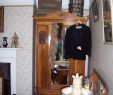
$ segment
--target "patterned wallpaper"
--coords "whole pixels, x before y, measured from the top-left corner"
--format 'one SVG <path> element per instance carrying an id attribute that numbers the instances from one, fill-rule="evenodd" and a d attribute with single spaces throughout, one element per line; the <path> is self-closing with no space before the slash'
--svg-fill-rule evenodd
<path id="1" fill-rule="evenodd" d="M 15 31 L 19 37 L 19 49 L 17 49 L 17 63 L 16 67 L 17 65 L 16 71 L 17 69 L 17 77 L 16 75 L 17 81 L 17 95 L 32 95 L 32 50 L 33 34 L 33 18 L 32 20 L 33 12 L 33 6 L 24 6 L 26 7 L 22 6 L 17 6 L 19 7 L 5 7 L 5 11 L 4 16 L 5 14 L 4 21 L 4 33 L 0 33 L 0 46 L 2 43 L 2 38 L 3 36 L 7 36 L 8 38 L 8 48 L 9 46 L 10 48 L 11 38 Z"/>

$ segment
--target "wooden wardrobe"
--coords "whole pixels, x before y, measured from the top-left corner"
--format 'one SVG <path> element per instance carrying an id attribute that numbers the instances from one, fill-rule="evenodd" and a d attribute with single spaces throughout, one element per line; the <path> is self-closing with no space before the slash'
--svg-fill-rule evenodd
<path id="1" fill-rule="evenodd" d="M 69 85 L 70 85 L 71 81 L 71 75 L 76 73 L 77 72 L 84 75 L 85 71 L 85 60 L 72 60 L 74 59 L 66 60 L 61 59 L 59 60 L 55 60 L 54 55 L 51 58 L 51 55 L 55 53 L 54 52 L 51 47 L 52 47 L 50 43 L 51 42 L 50 40 L 55 41 L 53 36 L 53 40 L 52 39 L 52 35 L 51 35 L 54 30 L 55 32 L 55 29 L 53 29 L 53 25 L 58 23 L 62 23 L 64 31 L 65 29 L 71 25 L 77 23 L 75 22 L 80 21 L 85 24 L 87 23 L 88 19 L 87 17 L 78 17 L 68 12 L 53 12 L 55 13 L 51 13 L 46 16 L 35 16 L 33 17 L 35 22 L 36 22 L 36 95 L 61 95 L 61 88 L 65 87 Z M 53 46 L 54 48 L 54 43 Z M 64 65 L 61 65 L 62 64 Z"/>

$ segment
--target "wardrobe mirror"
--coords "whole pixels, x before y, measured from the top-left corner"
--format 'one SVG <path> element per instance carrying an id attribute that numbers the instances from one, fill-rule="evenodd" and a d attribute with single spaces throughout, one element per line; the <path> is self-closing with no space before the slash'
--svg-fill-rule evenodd
<path id="1" fill-rule="evenodd" d="M 105 42 L 109 43 L 113 42 L 113 36 L 112 23 L 112 12 L 111 14 L 112 10 L 111 6 L 113 6 L 111 4 L 112 0 L 102 0 L 103 6 L 103 13 L 104 27 L 104 42 L 107 43 Z"/>
<path id="2" fill-rule="evenodd" d="M 50 55 L 49 59 L 50 57 L 51 71 L 51 80 L 52 84 L 56 85 L 63 84 L 68 84 L 68 78 L 69 70 L 69 66 L 70 66 L 68 61 L 63 58 L 64 54 L 64 45 L 65 31 L 63 23 L 54 23 L 52 26 L 51 32 L 50 34 L 50 38 L 49 36 L 50 40 L 50 52 L 48 53 L 50 53 L 49 57 Z"/>

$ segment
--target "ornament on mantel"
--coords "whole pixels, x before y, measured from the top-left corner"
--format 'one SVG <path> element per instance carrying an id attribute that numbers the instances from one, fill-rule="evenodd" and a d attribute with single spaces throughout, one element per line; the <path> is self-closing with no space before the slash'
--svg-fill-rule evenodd
<path id="1" fill-rule="evenodd" d="M 7 37 L 3 37 L 3 39 L 2 46 L 6 48 L 8 44 L 7 41 Z"/>
<path id="2" fill-rule="evenodd" d="M 15 33 L 17 32 L 15 32 L 11 39 L 11 47 L 14 48 L 18 48 L 19 42 L 19 40 L 18 42 L 19 38 L 17 34 Z"/>

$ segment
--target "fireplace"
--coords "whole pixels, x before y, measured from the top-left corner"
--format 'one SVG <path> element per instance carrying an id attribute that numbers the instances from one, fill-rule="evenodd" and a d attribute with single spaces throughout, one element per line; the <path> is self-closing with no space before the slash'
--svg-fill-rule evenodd
<path id="1" fill-rule="evenodd" d="M 9 85 L 7 86 L 10 86 L 9 91 L 10 89 L 9 93 L 11 94 L 4 94 L 7 95 L 16 95 L 16 48 L 0 48 L 0 66 L 5 66 L 6 69 L 10 71 L 7 72 L 9 72 L 7 78 L 8 80 L 6 81 L 10 81 Z M 6 77 L 4 74 L 2 75 L 5 77 Z"/>
<path id="2" fill-rule="evenodd" d="M 6 63 L 6 64 L 0 62 L 0 73 L 3 77 L 3 88 L 1 88 L 3 92 L 3 95 L 11 95 L 11 83 L 10 78 L 11 80 L 10 75 L 10 63 Z"/>

